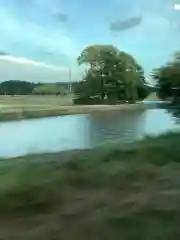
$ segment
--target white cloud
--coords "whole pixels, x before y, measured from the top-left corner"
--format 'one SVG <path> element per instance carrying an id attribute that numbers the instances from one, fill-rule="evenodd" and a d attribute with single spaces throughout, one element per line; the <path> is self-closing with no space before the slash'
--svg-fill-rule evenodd
<path id="1" fill-rule="evenodd" d="M 5 55 L 7 56 L 0 56 L 0 60 L 3 60 L 8 61 L 14 63 L 25 64 L 30 66 L 31 65 L 39 67 L 41 67 L 53 70 L 60 71 L 66 71 L 69 69 L 66 67 L 58 67 L 53 65 L 49 65 L 42 62 L 38 62 L 33 60 L 22 58 L 18 58 L 11 56 Z"/>
<path id="2" fill-rule="evenodd" d="M 180 4 L 175 4 L 174 7 L 175 10 L 180 10 Z"/>
<path id="3" fill-rule="evenodd" d="M 12 56 L 1 56 L 0 59 L 0 81 L 13 80 L 26 80 L 34 82 L 54 82 L 65 81 L 69 81 L 69 69 L 66 67 L 62 67 L 50 65 L 44 63 L 22 58 L 16 58 Z M 78 73 L 71 69 L 72 75 L 72 80 L 76 81 L 78 77 Z"/>

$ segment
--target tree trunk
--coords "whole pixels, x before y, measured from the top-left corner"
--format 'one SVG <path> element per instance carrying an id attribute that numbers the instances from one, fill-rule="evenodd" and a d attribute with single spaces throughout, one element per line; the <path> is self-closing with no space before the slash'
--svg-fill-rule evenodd
<path id="1" fill-rule="evenodd" d="M 104 100 L 105 95 L 104 90 L 104 81 L 102 77 L 101 80 L 101 88 L 100 92 L 101 100 Z"/>

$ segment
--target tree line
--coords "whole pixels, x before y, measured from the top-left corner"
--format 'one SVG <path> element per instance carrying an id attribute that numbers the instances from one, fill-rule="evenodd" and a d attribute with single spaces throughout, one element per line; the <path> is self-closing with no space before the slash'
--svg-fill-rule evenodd
<path id="1" fill-rule="evenodd" d="M 5 81 L 0 83 L 0 95 L 28 95 L 32 94 L 37 95 L 65 95 L 68 93 L 69 83 L 65 82 L 55 83 L 33 83 L 28 81 L 12 80 L 8 80 L 10 81 Z"/>
<path id="2" fill-rule="evenodd" d="M 35 88 L 37 84 L 32 83 L 27 81 L 13 80 L 8 80 L 10 81 L 5 81 L 0 83 L 0 95 L 24 95 L 32 93 L 33 89 Z"/>

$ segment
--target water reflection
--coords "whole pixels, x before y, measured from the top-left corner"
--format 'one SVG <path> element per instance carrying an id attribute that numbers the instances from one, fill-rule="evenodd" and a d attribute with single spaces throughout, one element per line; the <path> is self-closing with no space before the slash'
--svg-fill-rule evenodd
<path id="1" fill-rule="evenodd" d="M 90 148 L 99 145 L 109 140 L 120 140 L 123 142 L 129 142 L 142 137 L 146 134 L 159 134 L 177 127 L 177 123 L 170 113 L 164 109 L 148 109 L 141 111 L 105 112 L 100 114 L 67 116 L 48 118 L 33 120 L 28 120 L 0 123 L 0 157 L 11 157 L 23 155 L 31 153 L 54 152 L 64 150 Z"/>
<path id="2" fill-rule="evenodd" d="M 121 112 L 121 113 L 114 111 L 116 112 L 109 113 L 105 112 L 100 114 L 94 114 L 90 116 L 90 134 L 91 146 L 93 147 L 101 144 L 109 140 L 120 140 L 124 142 L 129 142 L 135 139 L 136 139 L 143 134 L 144 124 L 145 124 L 144 111 L 140 110 L 142 111 L 133 111 Z"/>
<path id="3" fill-rule="evenodd" d="M 165 109 L 152 109 L 147 111 L 143 114 L 145 114 L 144 119 L 145 117 L 145 123 L 144 128 L 143 135 L 158 135 L 164 132 L 169 131 L 177 126 L 171 114 L 168 114 L 168 111 Z"/>
<path id="4" fill-rule="evenodd" d="M 176 123 L 176 124 L 180 124 L 180 107 L 172 107 L 168 109 L 168 111 L 172 116 L 172 117 Z"/>

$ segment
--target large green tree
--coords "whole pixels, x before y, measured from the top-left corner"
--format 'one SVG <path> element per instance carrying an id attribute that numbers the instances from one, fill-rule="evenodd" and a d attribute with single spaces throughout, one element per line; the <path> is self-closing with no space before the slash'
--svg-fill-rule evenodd
<path id="1" fill-rule="evenodd" d="M 134 58 L 129 54 L 119 50 L 115 47 L 111 45 L 93 45 L 84 49 L 81 53 L 77 60 L 79 64 L 86 64 L 88 69 L 85 75 L 84 81 L 81 83 L 81 87 L 84 86 L 84 91 L 81 91 L 82 95 L 86 95 L 87 97 L 96 95 L 100 95 L 102 100 L 107 95 L 108 98 L 112 98 L 116 100 L 127 100 L 130 102 L 135 102 L 138 98 L 138 89 L 144 87 L 144 73 L 142 68 L 138 64 Z M 89 90 L 85 90 L 86 87 Z"/>
<path id="2" fill-rule="evenodd" d="M 164 65 L 160 67 L 153 70 L 152 75 L 152 76 L 156 82 L 157 90 L 159 97 L 161 97 L 163 99 L 170 97 L 174 97 L 172 98 L 176 101 L 180 96 L 180 54 L 179 52 L 174 54 L 173 59 Z"/>

